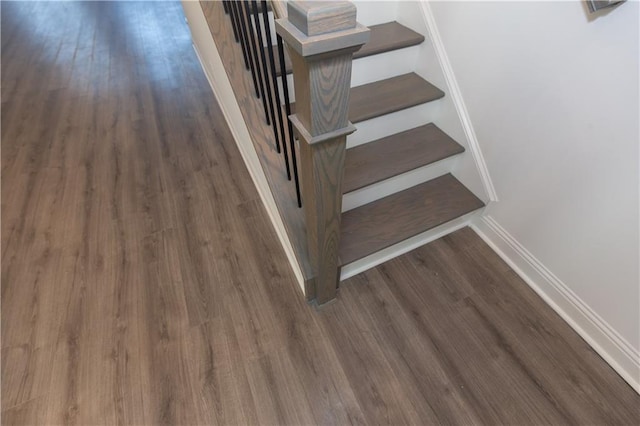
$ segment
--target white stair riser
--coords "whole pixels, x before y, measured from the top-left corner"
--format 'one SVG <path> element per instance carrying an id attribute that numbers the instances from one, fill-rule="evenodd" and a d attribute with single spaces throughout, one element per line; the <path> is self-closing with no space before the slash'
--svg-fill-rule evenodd
<path id="1" fill-rule="evenodd" d="M 354 87 L 412 72 L 416 67 L 416 63 L 419 51 L 419 46 L 413 46 L 405 48 L 357 59 L 353 61 L 351 87 Z"/>
<path id="2" fill-rule="evenodd" d="M 353 62 L 351 82 L 351 87 L 354 87 L 412 72 L 415 68 L 419 50 L 419 46 L 412 46 L 407 48 L 356 59 Z M 287 78 L 291 102 L 295 101 L 295 94 L 293 81 L 293 77 L 290 73 Z M 280 89 L 282 94 L 282 84 L 279 78 Z"/>
<path id="3" fill-rule="evenodd" d="M 442 108 L 442 103 L 440 99 L 430 102 L 365 121 L 356 124 L 357 131 L 350 135 L 347 140 L 347 148 L 353 147 L 423 125 L 432 122 L 436 122 L 436 124 Z"/>
<path id="4" fill-rule="evenodd" d="M 357 0 L 353 2 L 357 8 L 357 20 L 361 25 L 369 26 L 394 21 L 397 15 L 398 5 L 398 1 L 359 1 Z"/>
<path id="5" fill-rule="evenodd" d="M 452 169 L 459 156 L 453 156 L 431 164 L 412 170 L 385 180 L 354 191 L 348 193 L 343 196 L 343 201 L 342 212 L 348 211 L 409 188 L 428 181 L 443 175 L 449 173 Z"/>

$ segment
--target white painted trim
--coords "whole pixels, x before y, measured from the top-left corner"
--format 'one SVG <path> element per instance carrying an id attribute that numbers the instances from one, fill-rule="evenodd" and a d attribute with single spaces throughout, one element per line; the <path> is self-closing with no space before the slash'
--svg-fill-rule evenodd
<path id="1" fill-rule="evenodd" d="M 304 278 L 287 233 L 260 162 L 252 142 L 251 137 L 236 99 L 225 69 L 203 13 L 199 2 L 183 0 L 182 5 L 191 30 L 194 49 L 238 147 L 247 168 L 286 254 L 298 282 L 304 295 Z M 206 61 L 204 58 L 197 44 L 206 49 Z"/>
<path id="2" fill-rule="evenodd" d="M 433 45 L 447 85 L 447 93 L 451 98 L 459 117 L 463 129 L 469 145 L 468 148 L 471 153 L 481 178 L 485 190 L 488 196 L 490 201 L 496 202 L 499 200 L 483 155 L 467 109 L 439 32 L 432 10 L 427 0 L 421 0 L 420 3 L 421 8 L 429 36 Z"/>
<path id="3" fill-rule="evenodd" d="M 483 216 L 472 222 L 471 228 L 556 312 L 626 381 L 630 384 L 633 389 L 640 394 L 640 353 L 622 337 L 566 285 L 537 259 L 496 221 L 490 216 Z"/>
<path id="4" fill-rule="evenodd" d="M 478 210 L 465 215 L 412 237 L 406 240 L 379 251 L 361 259 L 344 266 L 341 270 L 341 275 L 340 279 L 344 280 L 377 266 L 392 259 L 431 242 L 437 239 L 470 225 L 472 218 L 479 214 Z"/>

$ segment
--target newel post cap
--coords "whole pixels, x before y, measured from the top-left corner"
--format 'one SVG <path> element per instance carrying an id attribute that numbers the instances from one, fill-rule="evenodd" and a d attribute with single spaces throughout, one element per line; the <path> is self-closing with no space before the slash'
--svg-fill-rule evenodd
<path id="1" fill-rule="evenodd" d="M 303 57 L 307 57 L 344 49 L 357 50 L 369 40 L 369 29 L 356 22 L 356 6 L 348 1 L 292 1 L 287 2 L 288 17 L 276 20 L 276 31 L 287 43 L 294 50 Z"/>
<path id="2" fill-rule="evenodd" d="M 347 1 L 291 1 L 287 3 L 288 11 L 288 17 L 290 22 L 303 33 L 308 36 L 315 36 L 323 34 L 351 29 L 356 27 L 356 9 L 355 5 Z"/>

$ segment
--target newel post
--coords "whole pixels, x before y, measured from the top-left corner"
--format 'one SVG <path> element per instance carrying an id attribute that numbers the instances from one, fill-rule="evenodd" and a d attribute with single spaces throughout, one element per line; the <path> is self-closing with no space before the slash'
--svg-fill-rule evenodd
<path id="1" fill-rule="evenodd" d="M 319 305 L 335 298 L 339 277 L 339 261 L 340 227 L 342 203 L 342 184 L 347 135 L 356 130 L 348 118 L 352 56 L 369 38 L 369 29 L 356 22 L 356 8 L 352 3 L 344 1 L 288 1 L 288 17 L 276 21 L 277 32 L 287 43 L 293 66 L 296 101 L 296 111 L 290 118 L 294 126 L 300 145 L 302 199 L 305 213 L 310 262 L 315 274 L 315 296 Z"/>

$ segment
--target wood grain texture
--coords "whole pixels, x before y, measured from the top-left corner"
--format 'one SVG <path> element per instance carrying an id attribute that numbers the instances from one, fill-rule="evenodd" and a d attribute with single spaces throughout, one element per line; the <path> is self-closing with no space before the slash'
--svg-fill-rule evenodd
<path id="1" fill-rule="evenodd" d="M 399 76 L 352 88 L 349 115 L 350 120 L 354 123 L 363 121 L 442 98 L 445 93 L 413 72 Z"/>
<path id="2" fill-rule="evenodd" d="M 432 163 L 463 152 L 464 148 L 432 123 L 422 126 L 349 149 L 346 154 L 343 192 L 346 193 Z"/>
<path id="3" fill-rule="evenodd" d="M 287 1 L 283 0 L 270 0 L 268 3 L 272 9 L 274 14 L 274 19 L 286 18 L 288 13 L 287 10 Z"/>
<path id="4" fill-rule="evenodd" d="M 346 212 L 342 216 L 342 234 L 340 250 L 341 265 L 345 265 L 380 250 L 475 210 L 483 206 L 483 202 L 467 189 L 456 179 L 450 173 L 435 179 Z"/>
<path id="5" fill-rule="evenodd" d="M 333 56 L 328 55 L 323 60 L 310 62 L 296 52 L 290 52 L 294 65 L 294 82 L 297 104 L 295 114 L 306 129 L 307 133 L 313 137 L 329 133 L 347 127 L 349 123 L 348 115 L 349 107 L 352 60 L 350 53 Z"/>
<path id="6" fill-rule="evenodd" d="M 354 28 L 346 29 L 340 31 L 323 33 L 318 35 L 308 36 L 303 33 L 292 23 L 286 19 L 279 19 L 275 21 L 276 31 L 283 39 L 289 47 L 300 53 L 303 57 L 310 57 L 322 55 L 323 53 L 349 49 L 353 51 L 368 42 L 369 38 L 369 28 L 357 23 Z M 323 2 L 326 4 L 332 2 Z"/>
<path id="7" fill-rule="evenodd" d="M 352 52 L 361 46 L 357 45 L 347 49 L 323 51 L 320 57 L 306 57 L 303 51 L 289 45 L 289 54 L 293 62 L 295 90 L 298 108 L 294 117 L 298 137 L 300 141 L 301 189 L 306 222 L 309 259 L 314 274 L 315 298 L 318 304 L 323 304 L 335 298 L 340 277 L 339 252 L 341 231 L 342 191 L 346 145 L 346 134 L 354 131 L 348 119 L 348 114 L 352 61 Z M 312 49 L 316 35 L 339 34 L 351 39 L 350 30 L 355 27 L 355 6 L 348 2 L 288 2 L 289 21 L 306 34 L 290 33 L 283 25 L 278 28 L 279 34 L 285 39 L 294 39 Z"/>
<path id="8" fill-rule="evenodd" d="M 313 274 L 309 260 L 304 212 L 297 204 L 294 184 L 287 180 L 282 156 L 275 151 L 272 129 L 264 123 L 264 112 L 260 100 L 256 99 L 252 91 L 250 74 L 242 67 L 242 53 L 233 38 L 231 24 L 220 3 L 216 1 L 201 1 L 201 6 L 219 52 L 239 106 L 244 118 L 263 169 L 291 243 L 305 282 L 305 294 L 312 298 L 314 293 Z"/>
<path id="9" fill-rule="evenodd" d="M 305 213 L 310 262 L 314 272 L 315 298 L 318 304 L 323 304 L 335 298 L 340 275 L 339 262 L 339 252 L 341 231 L 342 185 L 346 144 L 346 135 L 330 140 L 312 145 L 302 139 L 300 143 L 301 186 L 304 203 L 303 208 Z"/>
<path id="10" fill-rule="evenodd" d="M 175 425 L 428 424 L 481 419 L 486 424 L 639 424 L 639 397 L 468 228 L 343 283 L 339 302 L 317 311 L 302 301 L 297 283 L 194 54 L 179 2 L 1 2 L 2 60 L 2 145 L 1 420 L 3 425 Z"/>
<path id="11" fill-rule="evenodd" d="M 357 59 L 404 48 L 420 44 L 424 41 L 424 36 L 394 21 L 386 23 L 370 26 L 370 40 L 359 50 L 353 54 L 353 58 Z M 285 52 L 285 60 L 287 73 L 291 73 L 293 69 L 290 59 Z M 279 62 L 276 66 L 276 72 L 278 76 L 282 75 Z"/>
<path id="12" fill-rule="evenodd" d="M 354 4 L 348 1 L 303 1 L 289 0 L 287 4 L 288 20 L 297 28 L 307 36 L 315 36 L 329 33 L 342 31 L 354 28 L 356 24 L 356 8 Z"/>
<path id="13" fill-rule="evenodd" d="M 351 88 L 349 108 L 349 119 L 352 123 L 356 123 L 436 100 L 444 97 L 444 92 L 414 73 L 398 76 Z M 292 103 L 292 110 L 296 113 L 297 103 Z"/>

